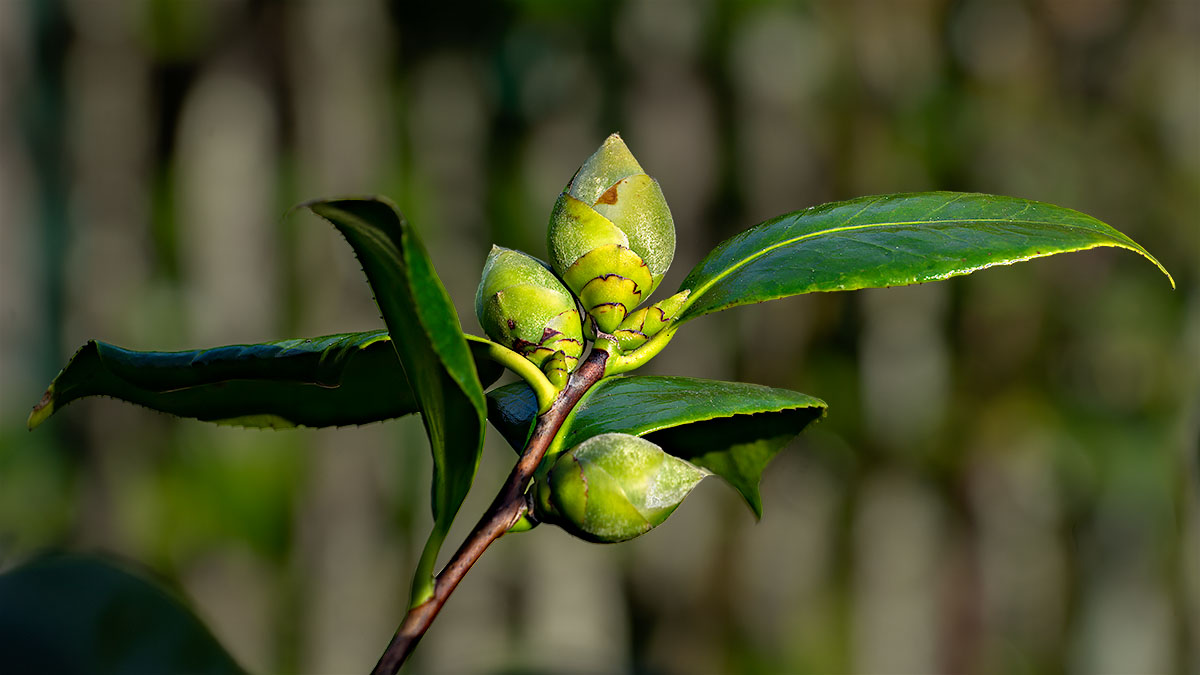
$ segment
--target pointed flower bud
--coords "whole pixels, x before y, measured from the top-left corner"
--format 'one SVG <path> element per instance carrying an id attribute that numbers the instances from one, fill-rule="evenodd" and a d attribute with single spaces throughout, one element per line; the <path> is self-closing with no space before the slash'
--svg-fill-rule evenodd
<path id="1" fill-rule="evenodd" d="M 674 255 L 675 235 L 673 220 L 660 187 L 641 167 L 618 135 L 613 133 L 581 167 L 554 206 L 549 224 L 548 241 L 552 267 L 579 298 L 584 308 L 601 331 L 611 333 L 629 313 L 650 296 L 669 268 Z"/>
<path id="2" fill-rule="evenodd" d="M 708 472 L 668 454 L 652 442 L 628 434 L 608 433 L 592 437 L 559 456 L 544 480 L 539 482 L 536 508 L 539 519 L 557 524 L 572 534 L 589 541 L 607 543 L 624 541 L 643 534 L 664 521 Z"/>
<path id="3" fill-rule="evenodd" d="M 581 321 L 573 297 L 543 262 L 519 251 L 493 246 L 485 264 L 475 303 L 477 317 L 486 334 L 494 341 L 519 353 L 541 368 L 552 356 L 562 353 L 553 364 L 569 373 L 575 369 L 583 348 Z"/>

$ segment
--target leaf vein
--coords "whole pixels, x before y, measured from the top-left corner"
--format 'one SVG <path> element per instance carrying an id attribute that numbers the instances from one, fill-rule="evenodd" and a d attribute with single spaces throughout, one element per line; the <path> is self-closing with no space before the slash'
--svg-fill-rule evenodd
<path id="1" fill-rule="evenodd" d="M 851 225 L 844 225 L 867 209 L 865 207 L 856 214 L 842 221 L 843 225 L 801 235 L 783 240 L 773 245 L 761 249 L 739 261 L 711 279 L 693 292 L 691 305 L 717 283 L 738 269 L 777 249 L 820 236 L 857 231 L 873 228 L 895 227 L 930 226 L 942 233 L 940 227 L 959 226 L 971 223 L 997 223 L 1027 225 L 1048 224 L 1040 220 L 1022 220 L 1011 217 L 997 218 L 958 218 L 943 220 L 916 220 L 862 223 Z M 1103 232 L 1082 225 L 1066 223 L 1048 223 L 1054 226 L 1071 229 L 1084 230 L 1112 241 L 1117 241 Z M 1122 243 L 1118 246 L 1129 248 L 1127 244 Z M 868 206 L 877 202 L 880 198 L 876 198 Z"/>

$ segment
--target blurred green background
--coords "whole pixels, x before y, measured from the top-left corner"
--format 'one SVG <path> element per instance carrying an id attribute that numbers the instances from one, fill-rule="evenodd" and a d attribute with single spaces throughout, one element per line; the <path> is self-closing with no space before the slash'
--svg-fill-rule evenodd
<path id="1" fill-rule="evenodd" d="M 492 242 L 544 256 L 548 209 L 580 161 L 617 129 L 670 199 L 680 239 L 668 290 L 717 242 L 765 218 L 821 202 L 875 193 L 938 189 L 994 192 L 1062 204 L 1102 218 L 1146 246 L 1176 275 L 1178 290 L 1137 255 L 1110 249 L 1071 254 L 917 287 L 809 296 L 733 310 L 692 323 L 645 372 L 742 380 L 804 391 L 826 399 L 830 413 L 776 460 L 763 481 L 766 514 L 759 524 L 726 486 L 707 480 L 663 527 L 622 547 L 585 544 L 549 527 L 499 541 L 461 585 L 415 655 L 413 672 L 913 672 L 1200 672 L 1200 475 L 1200 6 L 1187 0 L 952 0 L 773 2 L 456 3 L 3 0 L 0 15 L 0 570 L 47 549 L 100 552 L 134 560 L 178 584 L 231 653 L 254 672 L 366 672 L 403 616 L 410 574 L 428 527 L 429 457 L 418 418 L 343 430 L 245 431 L 182 421 L 109 400 L 85 400 L 28 434 L 24 415 L 76 347 L 93 337 L 138 349 L 185 349 L 382 327 L 351 249 L 312 215 L 280 216 L 305 198 L 379 192 L 394 198 L 420 230 L 469 331 L 480 332 L 471 307 L 480 267 Z M 511 450 L 490 437 L 478 480 L 450 540 L 460 541 L 511 466 Z"/>

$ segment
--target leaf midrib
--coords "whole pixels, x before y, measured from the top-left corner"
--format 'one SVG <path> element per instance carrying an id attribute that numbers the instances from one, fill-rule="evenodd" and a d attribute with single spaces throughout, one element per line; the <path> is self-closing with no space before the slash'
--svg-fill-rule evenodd
<path id="1" fill-rule="evenodd" d="M 735 271 L 772 251 L 807 239 L 830 234 L 880 227 L 899 227 L 921 225 L 941 226 L 946 225 L 960 225 L 968 223 L 1004 223 L 1022 225 L 1050 225 L 1066 229 L 1083 230 L 1106 238 L 1114 243 L 1108 244 L 1098 243 L 1072 250 L 1082 250 L 1106 245 L 1128 249 L 1141 254 L 1152 262 L 1167 275 L 1174 288 L 1175 282 L 1159 261 L 1138 246 L 1123 243 L 1102 232 L 1080 225 L 1050 222 L 1043 220 L 1000 218 L 957 218 L 951 219 L 879 222 L 840 226 L 809 233 L 788 239 L 760 250 L 729 267 L 705 284 L 693 291 L 686 305 L 678 311 L 682 317 L 693 304 L 716 284 Z M 876 200 L 845 220 L 852 220 L 877 202 Z M 969 270 L 974 271 L 1004 263 L 992 262 Z M 934 277 L 929 280 L 938 280 L 946 277 Z M 960 271 L 951 276 L 964 273 Z M 1042 257 L 1035 254 L 1032 258 Z"/>
<path id="2" fill-rule="evenodd" d="M 740 415 L 745 415 L 749 416 L 782 412 L 789 410 L 797 410 L 817 408 L 822 410 L 828 406 L 823 400 L 804 394 L 800 394 L 808 398 L 808 402 L 792 401 L 785 405 L 780 407 L 728 414 L 719 414 L 710 410 L 697 417 L 684 421 L 656 423 L 635 433 L 639 437 L 667 429 L 694 423 L 719 419 L 724 419 Z M 567 439 L 574 431 L 574 423 L 580 413 L 587 413 L 586 399 L 580 401 L 564 422 L 563 427 L 567 431 L 564 435 L 564 445 Z M 584 396 L 588 396 L 596 391 L 601 391 L 600 387 L 594 387 Z M 787 390 L 782 390 L 791 393 L 800 393 Z"/>
<path id="3" fill-rule="evenodd" d="M 625 432 L 641 437 L 649 434 L 668 429 L 691 424 L 719 419 L 727 419 L 739 416 L 753 416 L 763 414 L 773 414 L 792 410 L 821 409 L 825 407 L 818 403 L 814 402 L 806 404 L 790 404 L 785 406 L 754 411 L 738 412 L 727 414 L 712 413 L 692 418 L 680 419 L 675 421 L 656 423 L 646 427 L 636 427 L 636 431 L 630 430 Z M 576 430 L 569 429 L 568 436 Z"/>

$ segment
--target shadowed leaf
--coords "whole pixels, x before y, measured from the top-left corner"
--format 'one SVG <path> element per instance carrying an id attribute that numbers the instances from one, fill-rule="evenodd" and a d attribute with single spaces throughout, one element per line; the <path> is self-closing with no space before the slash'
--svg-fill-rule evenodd
<path id="1" fill-rule="evenodd" d="M 645 437 L 671 454 L 697 464 L 724 478 L 740 492 L 756 515 L 761 517 L 762 507 L 757 487 L 763 470 L 778 451 L 810 423 L 824 414 L 825 402 L 802 393 L 744 383 L 725 382 L 682 377 L 630 376 L 604 379 L 588 392 L 565 422 L 554 447 L 566 450 L 597 434 L 615 432 Z M 489 391 L 489 419 L 515 449 L 521 448 L 537 410 L 531 390 L 523 383 L 515 383 Z"/>
<path id="2" fill-rule="evenodd" d="M 177 352 L 132 351 L 99 341 L 89 341 L 75 354 L 53 382 L 29 418 L 31 429 L 72 401 L 89 396 L 108 396 L 174 415 L 225 424 L 275 428 L 299 426 L 316 427 L 364 424 L 417 412 L 417 405 L 386 331 L 375 331 Z M 489 383 L 497 379 L 503 369 L 482 355 L 477 357 L 477 366 Z"/>
<path id="3" fill-rule="evenodd" d="M 202 674 L 244 673 L 209 631 L 174 593 L 108 562 L 79 556 L 56 556 L 37 560 L 0 575 L 0 648 L 5 672 L 20 673 L 93 674 L 189 673 Z"/>

